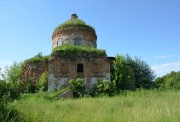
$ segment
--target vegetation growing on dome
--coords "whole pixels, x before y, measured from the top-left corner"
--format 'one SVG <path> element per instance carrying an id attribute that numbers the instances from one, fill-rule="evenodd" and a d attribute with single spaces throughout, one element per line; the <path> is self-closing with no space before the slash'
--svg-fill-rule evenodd
<path id="1" fill-rule="evenodd" d="M 56 48 L 52 51 L 52 55 L 56 56 L 71 57 L 95 57 L 102 56 L 106 56 L 106 54 L 105 50 L 98 49 L 90 47 L 77 46 L 73 45 L 63 45 L 61 46 Z"/>
<path id="2" fill-rule="evenodd" d="M 81 26 L 89 28 L 93 30 L 95 33 L 95 30 L 92 26 L 88 25 L 83 21 L 79 19 L 75 18 L 71 18 L 73 19 L 70 19 L 66 21 L 62 24 L 61 24 L 57 27 L 56 27 L 54 32 L 59 31 L 57 30 L 62 30 L 64 28 L 70 29 L 75 26 L 78 27 L 83 27 Z"/>

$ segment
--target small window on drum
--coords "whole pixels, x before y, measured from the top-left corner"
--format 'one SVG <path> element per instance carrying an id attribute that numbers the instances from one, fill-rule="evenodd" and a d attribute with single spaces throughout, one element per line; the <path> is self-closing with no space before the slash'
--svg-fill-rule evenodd
<path id="1" fill-rule="evenodd" d="M 77 72 L 84 72 L 83 65 L 84 64 L 77 64 Z"/>

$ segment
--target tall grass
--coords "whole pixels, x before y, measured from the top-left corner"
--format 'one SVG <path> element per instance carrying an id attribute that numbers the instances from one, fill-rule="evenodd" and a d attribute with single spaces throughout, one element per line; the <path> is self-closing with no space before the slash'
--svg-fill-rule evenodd
<path id="1" fill-rule="evenodd" d="M 66 121 L 70 122 L 74 121 L 81 122 L 166 122 L 180 122 L 180 91 L 157 91 L 151 90 L 147 91 L 141 90 L 134 92 L 125 92 L 123 95 L 114 97 L 90 98 L 72 99 L 68 99 L 52 100 L 50 95 L 52 94 L 48 93 L 28 94 L 22 95 L 20 99 L 16 101 L 9 105 L 9 107 L 14 109 L 20 112 L 19 117 L 21 120 L 19 121 L 51 122 L 62 122 Z"/>

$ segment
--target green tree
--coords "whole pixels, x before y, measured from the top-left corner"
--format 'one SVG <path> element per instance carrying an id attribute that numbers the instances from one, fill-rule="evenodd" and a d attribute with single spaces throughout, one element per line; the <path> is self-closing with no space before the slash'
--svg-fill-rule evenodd
<path id="1" fill-rule="evenodd" d="M 118 93 L 122 90 L 125 90 L 132 89 L 132 87 L 134 80 L 134 73 L 130 65 L 127 65 L 125 61 L 125 57 L 124 56 L 116 55 L 114 63 L 115 70 L 113 72 L 111 76 L 112 76 L 112 81 L 116 82 L 115 83 L 116 89 Z"/>
<path id="2" fill-rule="evenodd" d="M 20 63 L 14 62 L 11 66 L 7 67 L 6 68 L 3 74 L 2 75 L 3 79 L 7 84 L 11 100 L 12 99 L 13 99 L 19 96 L 20 91 L 19 90 L 20 79 L 22 72 L 22 63 Z"/>
<path id="3" fill-rule="evenodd" d="M 164 83 L 165 79 L 165 77 L 159 77 L 155 79 L 154 86 L 156 88 L 160 88 L 164 89 L 165 87 Z"/>
<path id="4" fill-rule="evenodd" d="M 172 71 L 172 72 L 164 76 L 156 78 L 155 83 L 155 87 L 157 88 L 166 89 L 170 89 L 175 88 L 176 89 L 180 89 L 180 71 L 178 72 L 176 72 Z"/>
<path id="5" fill-rule="evenodd" d="M 6 82 L 2 80 L 0 80 L 0 98 L 4 97 L 3 96 L 3 95 L 7 94 L 8 91 L 6 90 L 8 89 L 7 86 Z"/>
<path id="6" fill-rule="evenodd" d="M 20 79 L 22 72 L 22 63 L 20 63 L 14 62 L 11 66 L 7 67 L 6 68 L 4 72 L 3 79 L 7 82 L 13 85 L 18 85 L 20 83 Z"/>
<path id="7" fill-rule="evenodd" d="M 125 58 L 125 63 L 130 66 L 132 67 L 134 73 L 135 85 L 136 88 L 143 88 L 148 89 L 153 87 L 153 81 L 155 77 L 154 73 L 151 69 L 149 65 L 144 61 L 143 61 L 140 59 L 136 57 L 134 58 L 136 59 L 132 59 L 128 54 Z"/>

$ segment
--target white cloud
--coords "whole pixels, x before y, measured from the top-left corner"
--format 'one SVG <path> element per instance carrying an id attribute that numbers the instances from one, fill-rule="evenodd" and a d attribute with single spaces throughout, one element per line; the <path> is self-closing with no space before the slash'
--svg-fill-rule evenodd
<path id="1" fill-rule="evenodd" d="M 154 57 L 158 59 L 171 58 L 177 56 L 175 55 L 164 55 L 162 56 L 156 56 Z"/>
<path id="2" fill-rule="evenodd" d="M 159 77 L 160 77 L 167 74 L 168 73 L 170 73 L 172 71 L 180 71 L 180 62 L 176 62 L 174 63 L 167 63 L 158 65 L 152 66 L 152 70 L 154 71 L 158 78 Z"/>

